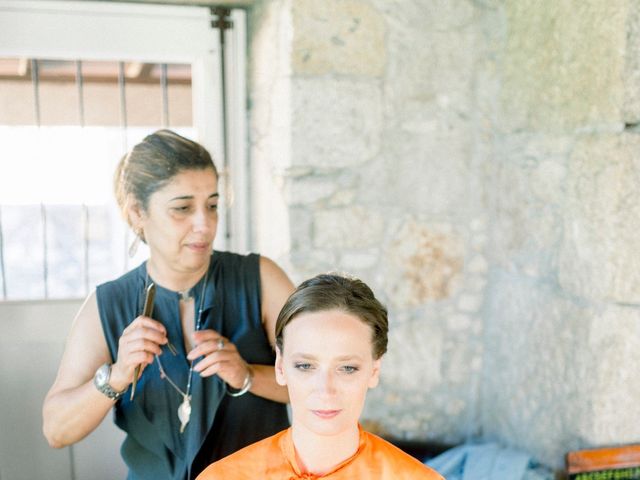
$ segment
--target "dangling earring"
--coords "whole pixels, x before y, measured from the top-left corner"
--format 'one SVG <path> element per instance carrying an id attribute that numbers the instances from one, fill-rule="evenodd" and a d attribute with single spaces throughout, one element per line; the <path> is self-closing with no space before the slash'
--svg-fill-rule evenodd
<path id="1" fill-rule="evenodd" d="M 141 239 L 142 229 L 137 229 L 139 230 L 135 233 L 135 237 L 130 246 L 128 250 L 128 254 L 130 258 L 134 257 L 138 249 Z"/>

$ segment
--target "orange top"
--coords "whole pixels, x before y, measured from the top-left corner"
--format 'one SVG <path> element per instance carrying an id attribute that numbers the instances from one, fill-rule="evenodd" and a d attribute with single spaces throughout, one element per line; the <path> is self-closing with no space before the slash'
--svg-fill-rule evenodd
<path id="1" fill-rule="evenodd" d="M 244 448 L 212 464 L 199 475 L 196 480 L 252 480 L 259 479 L 280 480 L 315 479 L 340 480 L 367 479 L 384 480 L 420 479 L 429 480 L 445 480 L 439 474 L 393 445 L 377 436 L 360 429 L 359 447 L 356 453 L 325 474 L 319 476 L 309 473 L 303 472 L 296 462 L 296 456 L 292 438 L 292 432 L 290 428 L 275 435 Z"/>

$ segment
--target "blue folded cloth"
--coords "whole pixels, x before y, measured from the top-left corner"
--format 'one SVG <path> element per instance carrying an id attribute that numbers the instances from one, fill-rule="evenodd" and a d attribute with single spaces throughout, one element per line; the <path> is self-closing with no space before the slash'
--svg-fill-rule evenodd
<path id="1" fill-rule="evenodd" d="M 450 449 L 424 463 L 435 469 L 448 480 L 553 480 L 553 472 L 540 465 L 529 455 L 519 450 L 501 446 L 496 443 L 488 443 L 484 444 L 471 444 L 463 445 Z"/>

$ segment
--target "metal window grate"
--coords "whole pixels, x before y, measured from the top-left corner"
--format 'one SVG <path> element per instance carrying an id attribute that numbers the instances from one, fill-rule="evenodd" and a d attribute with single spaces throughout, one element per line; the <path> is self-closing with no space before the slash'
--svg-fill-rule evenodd
<path id="1" fill-rule="evenodd" d="M 172 127 L 170 123 L 170 90 L 174 84 L 190 90 L 189 67 L 184 65 L 156 64 L 134 64 L 123 62 L 86 62 L 79 59 L 71 61 L 55 61 L 44 59 L 29 59 L 27 71 L 20 76 L 18 66 L 26 63 L 18 59 L 14 62 L 16 69 L 10 76 L 0 68 L 0 82 L 9 81 L 19 85 L 30 83 L 33 117 L 31 128 L 42 134 L 49 128 L 69 129 L 70 125 L 59 125 L 63 120 L 48 117 L 44 108 L 46 87 L 57 86 L 58 90 L 67 90 L 65 82 L 73 81 L 76 99 L 75 126 L 80 138 L 93 127 L 88 119 L 90 108 L 98 103 L 91 95 L 91 89 L 96 96 L 107 89 L 117 91 L 118 121 L 101 127 L 119 131 L 121 152 L 127 151 L 131 142 L 158 128 L 190 129 L 190 125 L 184 125 L 186 115 L 182 115 L 183 125 Z M 132 260 L 127 254 L 130 237 L 128 229 L 123 226 L 120 247 L 122 262 L 120 272 L 101 272 L 91 270 L 97 256 L 102 262 L 108 255 L 103 248 L 112 248 L 107 243 L 94 241 L 92 232 L 111 229 L 110 217 L 88 202 L 80 200 L 76 207 L 53 205 L 43 199 L 38 206 L 39 234 L 34 229 L 31 235 L 41 238 L 40 253 L 33 256 L 40 259 L 41 288 L 39 294 L 31 287 L 21 296 L 16 285 L 29 279 L 32 284 L 33 275 L 14 274 L 20 249 L 12 248 L 12 244 L 21 240 L 12 237 L 22 205 L 0 205 L 0 274 L 2 300 L 64 298 L 86 295 L 97 278 L 109 278 L 129 268 Z M 80 246 L 76 261 L 81 271 L 75 280 L 77 285 L 64 289 L 52 288 L 52 280 L 56 286 L 59 281 L 60 253 L 56 243 L 61 231 L 66 235 L 76 234 L 82 238 L 68 243 Z M 157 116 L 145 125 L 140 125 L 140 115 L 134 120 L 138 125 L 131 126 L 132 102 L 136 103 L 136 93 L 129 93 L 130 83 L 133 88 L 145 85 L 158 93 Z M 55 221 L 72 215 L 78 208 L 77 225 L 65 232 Z M 7 233 L 8 220 L 6 213 L 9 209 L 12 214 L 11 227 Z M 16 128 L 26 128 L 25 122 L 16 121 Z M 11 119 L 4 118 L 0 123 L 11 124 Z M 0 59 L 0 64 L 4 63 L 5 69 L 9 59 Z M 88 154 L 87 162 L 93 161 Z M 15 94 L 16 99 L 25 98 Z M 34 227 L 30 221 L 24 223 Z"/>
<path id="2" fill-rule="evenodd" d="M 201 142 L 213 155 L 219 168 L 221 195 L 226 200 L 236 191 L 234 205 L 221 205 L 216 248 L 247 252 L 251 247 L 250 228 L 249 164 L 247 160 L 246 75 L 246 13 L 239 9 L 214 9 L 192 6 L 125 5 L 116 3 L 82 2 L 70 12 L 67 2 L 34 2 L 28 6 L 16 0 L 6 0 L 0 6 L 3 28 L 0 49 L 0 103 L 3 107 L 20 98 L 24 103 L 18 108 L 0 108 L 0 156 L 11 160 L 0 162 L 0 261 L 1 299 L 80 298 L 94 285 L 124 271 L 131 260 L 124 255 L 129 243 L 128 232 L 118 213 L 108 213 L 93 200 L 103 194 L 82 184 L 67 188 L 59 197 L 75 208 L 60 206 L 60 200 L 37 194 L 60 180 L 60 169 L 82 171 L 83 179 L 101 176 L 108 181 L 111 201 L 111 172 L 100 166 L 106 157 L 115 164 L 126 148 L 157 128 L 168 127 Z M 54 154 L 77 155 L 81 147 L 86 149 L 81 161 L 62 167 Z M 23 149 L 33 158 L 18 161 L 6 151 Z M 20 183 L 26 186 L 13 200 L 7 200 L 7 193 Z M 56 42 L 50 42 L 48 26 L 58 31 Z M 72 198 L 71 190 L 84 191 L 85 199 Z M 76 129 L 78 141 L 69 139 L 69 129 Z M 60 231 L 65 233 L 66 244 L 60 245 Z M 119 51 L 122 61 L 112 58 Z M 107 39 L 118 37 L 114 45 Z"/>

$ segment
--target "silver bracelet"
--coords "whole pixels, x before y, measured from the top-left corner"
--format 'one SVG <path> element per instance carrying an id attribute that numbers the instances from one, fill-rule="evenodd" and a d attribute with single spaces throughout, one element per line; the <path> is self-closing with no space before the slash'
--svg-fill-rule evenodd
<path id="1" fill-rule="evenodd" d="M 229 391 L 228 385 L 225 381 L 225 389 L 228 396 L 234 397 L 238 397 L 248 392 L 252 386 L 253 376 L 252 370 L 249 368 L 243 384 L 240 390 L 236 392 Z"/>

